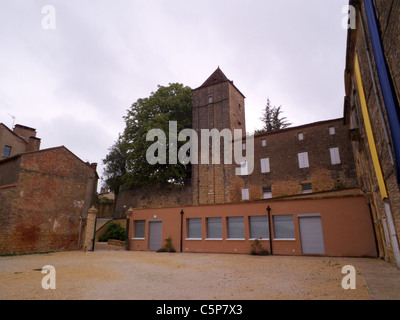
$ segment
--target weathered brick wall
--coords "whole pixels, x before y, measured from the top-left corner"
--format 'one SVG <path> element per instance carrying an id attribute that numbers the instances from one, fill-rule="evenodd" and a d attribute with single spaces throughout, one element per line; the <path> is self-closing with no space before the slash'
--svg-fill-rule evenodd
<path id="1" fill-rule="evenodd" d="M 193 128 L 198 133 L 199 141 L 202 141 L 201 129 L 205 129 L 209 130 L 216 129 L 220 132 L 224 129 L 230 129 L 233 136 L 234 129 L 241 129 L 245 135 L 245 106 L 244 97 L 230 81 L 226 81 L 213 85 L 200 88 L 193 91 Z M 205 164 L 193 165 L 192 171 L 193 204 L 220 204 L 230 202 L 230 198 L 229 190 L 234 168 L 232 165 L 223 164 L 224 155 L 223 150 L 224 139 L 221 139 L 221 148 L 218 152 L 220 156 L 220 164 L 212 164 L 212 155 L 211 142 L 209 148 L 209 164 Z M 199 156 L 201 153 L 201 142 L 199 145 Z M 209 101 L 211 96 L 212 102 Z"/>
<path id="2" fill-rule="evenodd" d="M 114 214 L 114 218 L 122 218 L 126 217 L 126 213 L 129 208 L 154 208 L 171 207 L 192 205 L 192 190 L 191 186 L 181 186 L 183 187 L 160 188 L 154 188 L 135 190 L 129 190 L 121 192 L 118 196 Z"/>
<path id="3" fill-rule="evenodd" d="M 389 261 L 394 261 L 394 256 L 391 245 L 387 246 L 384 227 L 386 216 L 382 199 L 376 177 L 364 124 L 354 70 L 355 52 L 358 54 L 366 100 L 377 151 L 389 198 L 387 200 L 390 204 L 398 236 L 400 232 L 400 193 L 396 178 L 395 168 L 391 160 L 390 155 L 392 140 L 390 133 L 387 116 L 377 73 L 363 1 L 353 0 L 349 3 L 361 9 L 357 13 L 357 29 L 349 31 L 345 79 L 347 100 L 345 107 L 347 121 L 355 130 L 359 130 L 358 138 L 354 139 L 353 146 L 357 167 L 357 173 L 363 190 L 371 202 L 380 254 L 384 258 Z M 374 1 L 385 57 L 397 96 L 400 102 L 400 2 L 396 0 L 387 0 L 385 1 Z M 371 58 L 373 77 L 369 66 L 367 49 Z M 384 126 L 388 129 L 390 144 L 386 140 Z M 365 41 L 362 27 L 361 18 L 364 23 L 367 43 Z M 375 93 L 373 85 L 373 78 L 377 85 L 377 96 Z M 378 100 L 382 107 L 383 122 L 379 108 Z"/>
<path id="4" fill-rule="evenodd" d="M 236 187 L 231 193 L 231 199 L 241 201 L 241 188 L 249 188 L 250 200 L 257 200 L 262 198 L 262 188 L 270 187 L 273 197 L 298 194 L 302 194 L 302 184 L 312 183 L 312 192 L 320 192 L 332 190 L 339 188 L 351 188 L 358 185 L 355 168 L 354 159 L 349 138 L 348 126 L 343 126 L 343 119 L 338 119 L 282 130 L 267 134 L 255 136 L 255 149 L 254 170 L 251 175 L 237 177 Z M 308 152 L 309 167 L 299 169 L 298 154 L 302 152 Z M 340 164 L 331 165 L 330 148 L 339 147 Z M 263 158 L 269 158 L 270 173 L 261 173 L 261 162 Z M 330 136 L 329 127 L 335 127 L 335 134 Z M 298 140 L 298 133 L 303 133 L 303 140 Z M 262 146 L 262 140 L 266 141 L 266 147 Z"/>
<path id="5" fill-rule="evenodd" d="M 62 147 L 22 155 L 20 164 L 18 181 L 13 196 L 17 198 L 13 203 L 10 212 L 2 208 L 1 215 L 8 218 L 7 228 L 0 230 L 1 235 L 6 229 L 10 236 L 11 242 L 2 253 L 19 253 L 40 252 L 74 250 L 78 249 L 78 242 L 81 230 L 81 217 L 85 218 L 91 205 L 96 177 L 95 171 L 66 149 Z"/>

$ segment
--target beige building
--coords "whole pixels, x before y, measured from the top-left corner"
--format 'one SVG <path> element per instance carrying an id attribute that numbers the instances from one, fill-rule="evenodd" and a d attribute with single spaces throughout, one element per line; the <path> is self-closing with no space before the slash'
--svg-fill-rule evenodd
<path id="1" fill-rule="evenodd" d="M 6 159 L 15 155 L 27 152 L 40 150 L 41 139 L 36 137 L 36 129 L 17 124 L 12 130 L 2 123 L 0 123 L 0 160 Z"/>

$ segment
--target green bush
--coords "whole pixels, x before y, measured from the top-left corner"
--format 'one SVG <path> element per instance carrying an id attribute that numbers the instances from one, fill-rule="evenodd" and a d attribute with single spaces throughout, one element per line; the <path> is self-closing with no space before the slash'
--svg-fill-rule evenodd
<path id="1" fill-rule="evenodd" d="M 107 227 L 107 233 L 102 236 L 99 239 L 100 242 L 106 242 L 110 239 L 117 240 L 125 241 L 125 232 L 126 234 L 125 228 L 121 227 L 119 224 L 115 223 L 110 223 Z"/>

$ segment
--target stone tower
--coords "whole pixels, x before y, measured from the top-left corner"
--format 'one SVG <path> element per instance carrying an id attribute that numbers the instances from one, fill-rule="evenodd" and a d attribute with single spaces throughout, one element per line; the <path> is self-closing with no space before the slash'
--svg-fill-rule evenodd
<path id="1" fill-rule="evenodd" d="M 193 90 L 193 110 L 192 121 L 193 129 L 197 132 L 200 143 L 202 137 L 201 130 L 206 129 L 210 130 L 215 129 L 219 131 L 226 129 L 230 129 L 232 133 L 232 138 L 235 129 L 241 129 L 244 135 L 246 134 L 245 119 L 245 97 L 224 74 L 219 67 L 199 88 Z M 210 145 L 210 159 L 209 164 L 202 164 L 199 156 L 199 164 L 192 165 L 193 205 L 212 204 L 220 204 L 230 202 L 230 181 L 233 179 L 235 164 L 224 164 L 223 145 L 225 144 L 221 138 L 221 164 L 212 164 L 211 157 L 211 142 Z M 199 143 L 199 150 L 202 144 Z"/>

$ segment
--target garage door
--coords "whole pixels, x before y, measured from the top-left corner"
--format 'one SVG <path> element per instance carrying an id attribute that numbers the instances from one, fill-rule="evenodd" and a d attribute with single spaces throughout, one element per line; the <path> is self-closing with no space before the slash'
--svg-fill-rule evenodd
<path id="1" fill-rule="evenodd" d="M 303 254 L 307 254 L 324 255 L 325 253 L 323 235 L 322 229 L 321 218 L 319 215 L 308 215 L 300 216 L 299 214 L 299 222 L 301 242 L 302 250 Z"/>
<path id="2" fill-rule="evenodd" d="M 160 221 L 150 221 L 149 224 L 149 244 L 148 249 L 151 250 L 157 250 L 161 248 L 162 246 L 162 222 Z"/>

